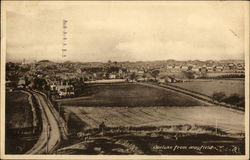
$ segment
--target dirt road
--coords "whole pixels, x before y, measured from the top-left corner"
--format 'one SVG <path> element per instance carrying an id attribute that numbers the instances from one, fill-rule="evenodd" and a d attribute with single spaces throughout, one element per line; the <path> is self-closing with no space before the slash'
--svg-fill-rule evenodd
<path id="1" fill-rule="evenodd" d="M 62 133 L 60 126 L 59 121 L 57 117 L 53 112 L 53 110 L 48 102 L 47 98 L 43 95 L 37 92 L 32 91 L 31 93 L 33 94 L 39 106 L 41 111 L 41 115 L 43 124 L 43 126 L 40 137 L 37 142 L 26 154 L 44 154 L 51 153 L 56 150 L 60 143 L 62 137 L 61 131 Z"/>

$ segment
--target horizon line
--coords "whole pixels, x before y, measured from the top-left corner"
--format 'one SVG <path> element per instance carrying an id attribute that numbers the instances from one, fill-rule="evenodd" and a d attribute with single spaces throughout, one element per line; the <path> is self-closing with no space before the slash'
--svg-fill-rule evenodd
<path id="1" fill-rule="evenodd" d="M 7 63 L 10 62 L 19 63 L 24 61 L 24 60 L 31 63 L 43 61 L 48 61 L 58 63 L 72 62 L 73 63 L 108 63 L 109 61 L 114 62 L 119 62 L 117 63 L 126 62 L 149 62 L 166 61 L 171 61 L 169 60 L 182 62 L 189 61 L 203 61 L 201 62 L 210 61 L 245 61 L 245 57 L 244 59 L 218 59 L 220 60 L 216 59 L 206 59 L 208 60 L 194 59 L 182 60 L 174 59 L 170 59 L 154 60 L 134 60 L 136 61 L 130 60 L 126 60 L 122 61 L 116 60 L 98 61 L 83 61 L 67 60 L 63 61 L 57 60 L 43 59 L 39 60 L 35 60 L 25 59 L 25 58 L 21 60 L 20 59 L 18 60 L 8 60 L 4 61 Z"/>

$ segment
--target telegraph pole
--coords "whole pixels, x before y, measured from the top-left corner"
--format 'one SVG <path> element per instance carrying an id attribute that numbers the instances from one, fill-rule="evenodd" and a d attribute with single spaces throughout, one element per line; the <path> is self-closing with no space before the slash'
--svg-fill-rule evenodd
<path id="1" fill-rule="evenodd" d="M 68 31 L 68 20 L 64 19 L 62 21 L 62 56 L 61 54 L 62 58 L 62 65 L 63 63 L 63 58 L 67 56 L 67 43 L 68 35 L 67 37 Z M 61 105 L 60 103 L 58 104 L 59 110 L 59 121 L 61 124 Z M 61 127 L 61 125 L 58 126 Z"/>
<path id="2" fill-rule="evenodd" d="M 68 24 L 67 26 L 68 20 L 64 19 L 63 18 L 62 26 L 63 24 L 62 29 L 63 27 L 62 32 L 62 61 L 63 59 L 63 58 L 67 56 L 66 54 L 67 50 L 67 39 L 68 39 L 67 35 L 68 31 L 67 32 Z"/>

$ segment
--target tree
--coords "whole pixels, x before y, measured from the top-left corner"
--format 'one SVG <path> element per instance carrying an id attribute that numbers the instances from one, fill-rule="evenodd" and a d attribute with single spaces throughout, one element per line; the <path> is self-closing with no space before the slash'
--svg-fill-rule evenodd
<path id="1" fill-rule="evenodd" d="M 239 103 L 235 104 L 238 106 L 242 108 L 245 108 L 245 98 L 244 97 L 240 97 L 240 99 Z"/>
<path id="2" fill-rule="evenodd" d="M 129 76 L 130 80 L 134 81 L 136 77 L 136 75 L 134 71 L 130 76 L 130 78 Z"/>
<path id="3" fill-rule="evenodd" d="M 121 67 L 114 66 L 110 66 L 107 71 L 109 73 L 115 72 L 119 72 L 120 68 Z"/>
<path id="4" fill-rule="evenodd" d="M 158 76 L 160 72 L 159 70 L 153 70 L 151 73 L 151 74 L 155 79 L 156 82 L 156 79 Z"/>
<path id="5" fill-rule="evenodd" d="M 187 71 L 189 72 L 184 71 L 183 72 L 186 78 L 187 77 L 189 79 L 194 79 L 195 77 L 193 72 Z"/>
<path id="6" fill-rule="evenodd" d="M 224 92 L 216 92 L 214 93 L 213 93 L 212 97 L 213 99 L 218 101 L 221 102 L 225 99 L 226 96 Z"/>
<path id="7" fill-rule="evenodd" d="M 188 70 L 192 70 L 193 66 L 188 66 Z"/>
<path id="8" fill-rule="evenodd" d="M 35 89 L 37 89 L 42 90 L 46 88 L 45 84 L 46 86 L 46 81 L 44 79 L 36 77 L 34 80 L 34 85 Z"/>
<path id="9" fill-rule="evenodd" d="M 146 77 L 147 77 L 145 73 L 142 75 L 142 77 L 144 80 L 144 82 Z"/>
<path id="10" fill-rule="evenodd" d="M 228 96 L 225 100 L 226 103 L 235 105 L 239 104 L 242 99 L 239 94 L 233 93 L 235 94 L 231 94 L 229 97 Z"/>
<path id="11" fill-rule="evenodd" d="M 31 82 L 27 76 L 24 77 L 25 83 L 25 85 L 28 86 Z"/>

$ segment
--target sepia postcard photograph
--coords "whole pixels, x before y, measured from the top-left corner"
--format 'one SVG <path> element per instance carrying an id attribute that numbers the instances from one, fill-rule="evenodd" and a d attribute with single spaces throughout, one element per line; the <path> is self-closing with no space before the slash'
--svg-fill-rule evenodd
<path id="1" fill-rule="evenodd" d="M 249 5 L 249 1 L 64 1 L 1 1 L 1 140 L 1 159 L 235 159 L 249 159 Z"/>

